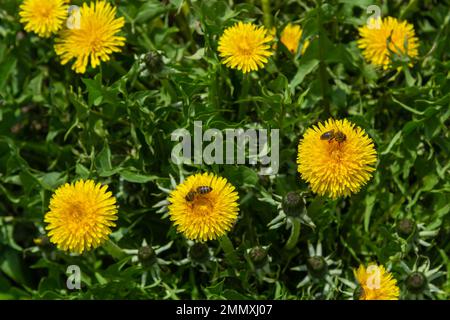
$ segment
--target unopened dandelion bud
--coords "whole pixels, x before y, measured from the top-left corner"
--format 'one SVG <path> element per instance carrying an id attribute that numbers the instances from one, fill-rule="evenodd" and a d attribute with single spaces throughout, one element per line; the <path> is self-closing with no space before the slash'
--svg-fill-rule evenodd
<path id="1" fill-rule="evenodd" d="M 406 279 L 406 286 L 409 292 L 417 294 L 423 292 L 424 290 L 427 286 L 427 280 L 424 274 L 420 272 L 412 272 Z"/>
<path id="2" fill-rule="evenodd" d="M 144 58 L 144 62 L 148 70 L 151 74 L 160 73 L 164 67 L 164 63 L 161 54 L 155 51 L 151 51 L 146 54 Z"/>
<path id="3" fill-rule="evenodd" d="M 194 262 L 200 263 L 204 263 L 208 261 L 210 257 L 209 249 L 207 245 L 203 243 L 195 243 L 190 249 L 189 251 L 189 255 L 190 259 Z"/>
<path id="4" fill-rule="evenodd" d="M 249 256 L 251 260 L 256 268 L 260 268 L 264 266 L 268 261 L 268 253 L 266 249 L 265 249 L 261 246 L 256 246 L 251 249 L 249 253 Z"/>
<path id="5" fill-rule="evenodd" d="M 282 205 L 283 210 L 287 215 L 292 216 L 298 216 L 303 210 L 305 206 L 305 202 L 303 197 L 301 196 L 299 192 L 290 192 L 286 194 L 287 195 L 283 198 Z"/>
<path id="6" fill-rule="evenodd" d="M 407 238 L 413 234 L 416 230 L 416 224 L 413 220 L 405 218 L 406 219 L 401 219 L 401 220 L 397 222 L 397 231 L 399 235 L 405 238 Z"/>
<path id="7" fill-rule="evenodd" d="M 150 246 L 142 246 L 138 251 L 138 258 L 142 265 L 148 267 L 152 265 L 156 262 L 156 254 L 152 247 Z"/>
<path id="8" fill-rule="evenodd" d="M 306 264 L 307 268 L 309 272 L 313 277 L 320 278 L 324 276 L 328 271 L 328 267 L 326 262 L 324 258 L 320 256 L 314 256 L 308 258 Z"/>

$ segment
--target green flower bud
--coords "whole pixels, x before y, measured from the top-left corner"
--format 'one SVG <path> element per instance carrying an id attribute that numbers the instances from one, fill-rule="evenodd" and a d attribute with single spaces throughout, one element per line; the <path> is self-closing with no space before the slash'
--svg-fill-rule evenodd
<path id="1" fill-rule="evenodd" d="M 268 261 L 268 254 L 267 250 L 260 246 L 256 246 L 251 249 L 249 253 L 249 256 L 251 260 L 256 268 L 262 268 Z"/>
<path id="2" fill-rule="evenodd" d="M 138 258 L 144 267 L 149 267 L 153 265 L 156 261 L 156 254 L 152 247 L 150 246 L 142 246 L 138 251 Z"/>
<path id="3" fill-rule="evenodd" d="M 204 263 L 208 261 L 210 257 L 209 249 L 207 245 L 203 243 L 196 243 L 190 248 L 189 253 L 189 255 L 190 259 L 194 262 L 200 263 Z"/>
<path id="4" fill-rule="evenodd" d="M 161 54 L 155 51 L 150 51 L 152 52 L 149 52 L 145 55 L 144 60 L 146 66 L 148 70 L 151 74 L 155 74 L 161 72 L 164 66 L 164 65 Z"/>
<path id="5" fill-rule="evenodd" d="M 412 272 L 406 279 L 406 286 L 409 292 L 417 294 L 423 292 L 424 290 L 427 286 L 427 280 L 424 274 L 420 272 Z"/>
<path id="6" fill-rule="evenodd" d="M 325 275 L 326 275 L 328 271 L 328 267 L 326 262 L 324 258 L 320 256 L 314 256 L 308 258 L 306 264 L 308 270 L 311 275 L 312 276 L 316 278 L 321 278 Z"/>
<path id="7" fill-rule="evenodd" d="M 416 224 L 413 220 L 405 218 L 406 219 L 401 219 L 401 220 L 397 222 L 397 231 L 399 235 L 405 238 L 407 238 L 411 236 L 416 230 Z"/>
<path id="8" fill-rule="evenodd" d="M 286 215 L 293 216 L 299 216 L 302 212 L 305 206 L 305 204 L 304 199 L 299 192 L 290 192 L 285 195 L 285 196 L 282 201 L 282 208 Z"/>

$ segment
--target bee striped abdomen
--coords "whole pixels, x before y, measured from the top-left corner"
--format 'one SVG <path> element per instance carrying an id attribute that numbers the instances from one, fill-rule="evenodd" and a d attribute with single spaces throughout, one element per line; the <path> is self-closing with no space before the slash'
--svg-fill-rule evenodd
<path id="1" fill-rule="evenodd" d="M 341 143 L 345 141 L 346 139 L 346 135 L 342 132 L 341 131 L 337 131 L 334 138 L 335 138 L 335 140 L 339 143 Z"/>
<path id="2" fill-rule="evenodd" d="M 212 191 L 212 188 L 209 186 L 199 186 L 197 189 L 197 193 L 202 194 L 206 194 Z"/>
<path id="3" fill-rule="evenodd" d="M 189 191 L 185 197 L 186 201 L 191 202 L 193 201 L 196 195 L 196 192 L 194 191 Z"/>

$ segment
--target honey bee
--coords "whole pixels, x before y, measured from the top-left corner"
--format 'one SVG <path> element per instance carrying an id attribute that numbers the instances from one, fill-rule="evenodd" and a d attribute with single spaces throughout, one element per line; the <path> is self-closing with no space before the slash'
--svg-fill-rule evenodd
<path id="1" fill-rule="evenodd" d="M 344 142 L 346 139 L 346 135 L 342 132 L 338 130 L 337 129 L 336 133 L 334 129 L 331 130 L 326 132 L 321 135 L 321 140 L 326 140 L 330 143 L 333 139 L 340 143 Z"/>
<path id="2" fill-rule="evenodd" d="M 213 189 L 209 186 L 199 186 L 197 189 L 197 193 L 202 194 L 206 194 L 211 192 L 212 190 Z"/>
<path id="3" fill-rule="evenodd" d="M 209 186 L 198 186 L 194 192 L 194 190 L 190 190 L 185 197 L 186 201 L 191 202 L 194 200 L 197 195 L 204 195 L 210 193 L 212 190 L 213 189 Z"/>
<path id="4" fill-rule="evenodd" d="M 185 197 L 186 201 L 191 202 L 195 199 L 196 193 L 197 195 L 196 191 L 190 190 L 192 191 L 189 191 Z"/>

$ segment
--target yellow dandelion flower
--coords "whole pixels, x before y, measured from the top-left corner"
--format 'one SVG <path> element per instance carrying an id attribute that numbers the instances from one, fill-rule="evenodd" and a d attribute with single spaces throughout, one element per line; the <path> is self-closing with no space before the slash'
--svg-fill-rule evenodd
<path id="1" fill-rule="evenodd" d="M 324 124 L 320 123 L 307 130 L 299 144 L 297 161 L 298 165 L 298 171 L 303 179 L 310 183 L 312 191 L 320 195 L 327 195 L 334 199 L 341 196 L 348 196 L 352 193 L 358 192 L 362 185 L 366 184 L 371 177 L 371 173 L 375 170 L 372 166 L 376 161 L 376 153 L 372 139 L 366 134 L 364 130 L 358 127 L 346 120 L 339 120 L 329 119 Z"/>
<path id="2" fill-rule="evenodd" d="M 399 300 L 399 289 L 397 285 L 397 280 L 393 277 L 391 273 L 387 272 L 383 266 L 372 263 L 366 268 L 362 264 L 357 270 L 353 270 L 360 287 L 358 292 L 359 300 Z"/>
<path id="3" fill-rule="evenodd" d="M 56 190 L 51 198 L 49 207 L 50 211 L 45 216 L 44 222 L 48 223 L 46 228 L 51 242 L 57 245 L 58 249 L 79 253 L 95 248 L 102 244 L 108 237 L 111 232 L 111 227 L 116 226 L 113 221 L 117 220 L 117 212 L 116 201 L 111 192 L 106 192 L 108 187 L 97 184 L 91 180 L 84 181 L 80 180 L 72 184 L 67 183 Z"/>
<path id="4" fill-rule="evenodd" d="M 377 66 L 381 66 L 385 69 L 389 68 L 392 62 L 392 53 L 402 56 L 407 56 L 411 59 L 417 57 L 419 44 L 414 29 L 413 25 L 405 21 L 401 22 L 391 16 L 383 19 L 379 19 L 371 18 L 367 24 L 359 28 L 359 33 L 361 37 L 357 42 L 359 48 L 363 50 L 363 55 L 366 60 Z"/>
<path id="5" fill-rule="evenodd" d="M 264 64 L 268 62 L 268 57 L 272 55 L 270 42 L 274 39 L 264 27 L 258 27 L 251 23 L 239 22 L 233 26 L 226 29 L 220 39 L 218 50 L 222 59 L 222 63 L 234 69 L 240 70 L 245 73 L 263 68 Z"/>
<path id="6" fill-rule="evenodd" d="M 302 36 L 303 31 L 299 25 L 294 25 L 290 23 L 282 30 L 280 41 L 284 44 L 284 45 L 292 54 L 296 54 L 299 46 L 300 40 Z M 301 54 L 305 54 L 304 53 L 306 49 L 309 45 L 309 41 L 305 41 L 302 48 Z"/>
<path id="7" fill-rule="evenodd" d="M 64 65 L 74 58 L 75 60 L 72 69 L 79 73 L 84 73 L 90 60 L 90 65 L 94 68 L 100 64 L 100 61 L 109 61 L 111 53 L 121 51 L 120 47 L 124 46 L 125 42 L 125 38 L 117 35 L 125 23 L 124 17 L 115 18 L 116 12 L 116 8 L 105 1 L 99 1 L 95 3 L 91 1 L 90 5 L 84 3 L 77 13 L 79 21 L 77 28 L 69 28 L 64 30 L 56 41 L 55 48 L 56 53 L 61 57 L 61 63 Z"/>
<path id="8" fill-rule="evenodd" d="M 24 24 L 26 32 L 35 32 L 38 36 L 46 38 L 59 31 L 62 27 L 68 15 L 68 0 L 25 0 L 20 6 L 20 22 Z"/>
<path id="9" fill-rule="evenodd" d="M 230 230 L 237 219 L 238 211 L 238 194 L 235 189 L 225 178 L 219 177 L 211 173 L 190 175 L 183 183 L 179 184 L 175 190 L 170 193 L 168 200 L 170 202 L 169 209 L 170 218 L 174 223 L 178 232 L 183 233 L 188 239 L 200 241 L 212 240 L 220 237 Z"/>

